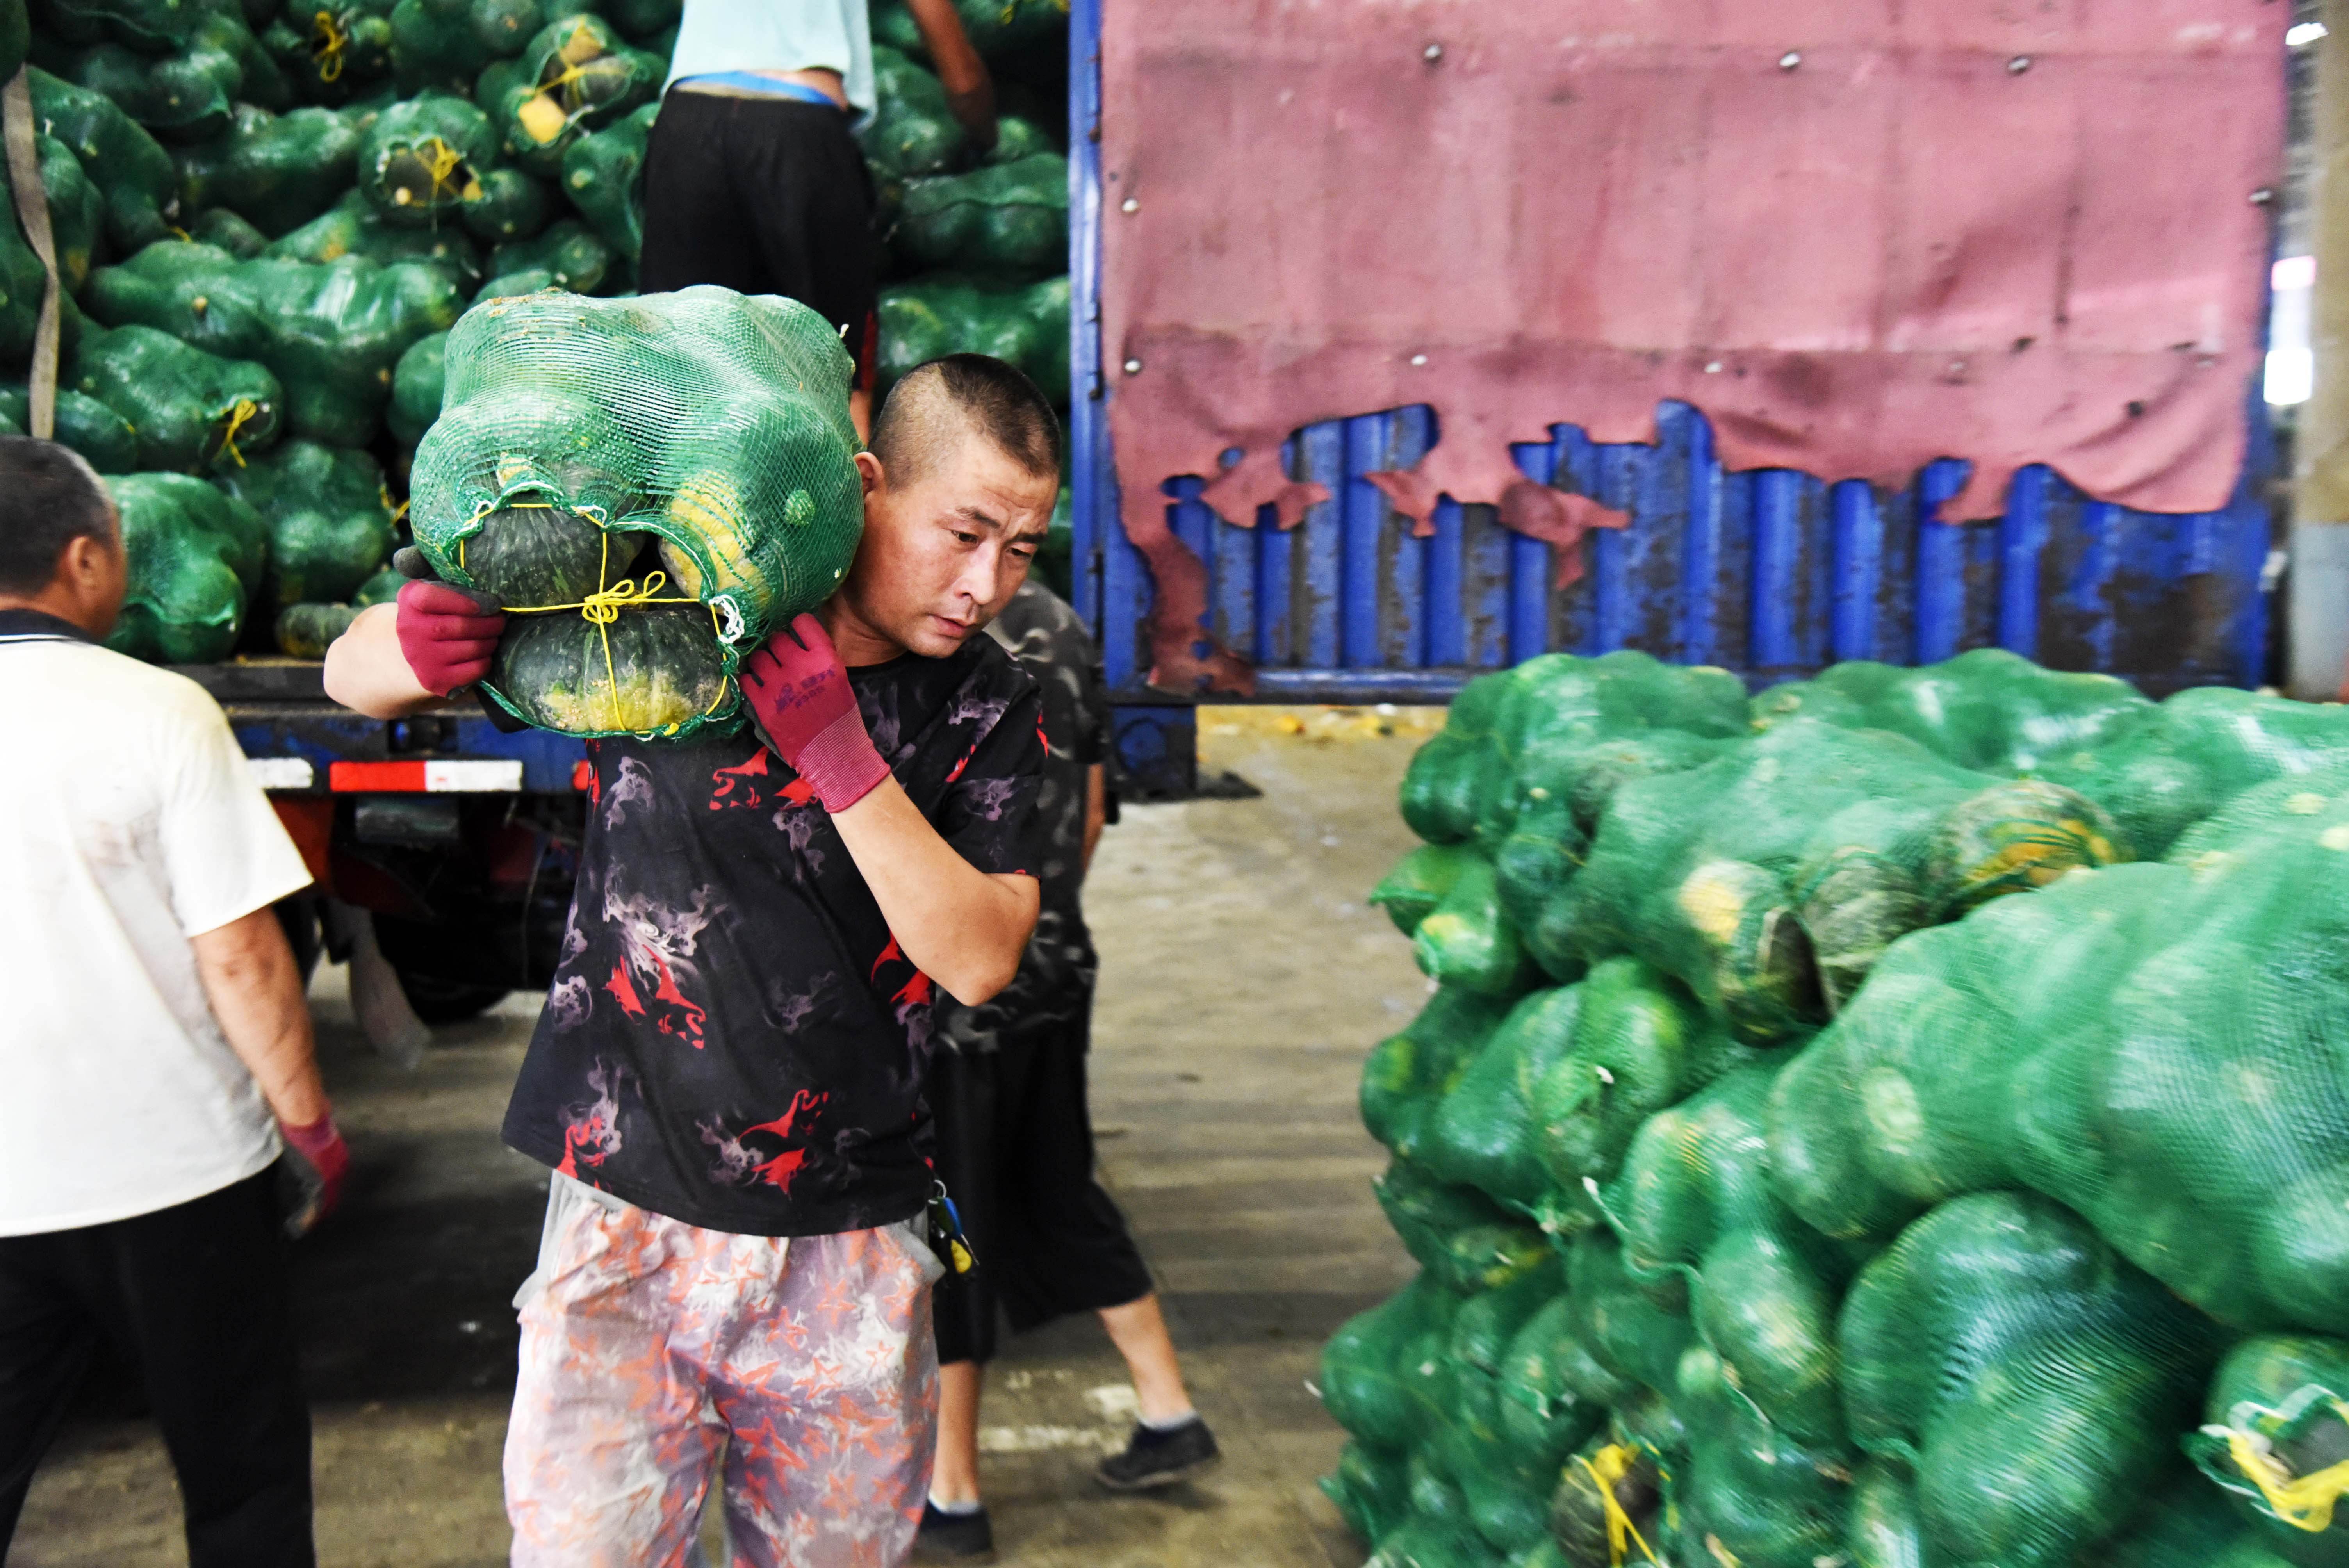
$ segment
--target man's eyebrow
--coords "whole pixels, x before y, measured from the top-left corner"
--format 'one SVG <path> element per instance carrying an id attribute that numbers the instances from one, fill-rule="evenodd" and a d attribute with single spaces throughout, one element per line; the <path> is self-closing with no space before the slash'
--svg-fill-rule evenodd
<path id="1" fill-rule="evenodd" d="M 1006 529 L 1006 523 L 975 506 L 966 504 L 954 510 L 947 515 L 1001 532 Z"/>

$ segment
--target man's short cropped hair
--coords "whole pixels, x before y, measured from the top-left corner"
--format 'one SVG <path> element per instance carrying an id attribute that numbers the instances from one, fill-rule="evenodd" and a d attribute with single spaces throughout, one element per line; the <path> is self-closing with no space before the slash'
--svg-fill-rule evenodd
<path id="1" fill-rule="evenodd" d="M 78 454 L 55 442 L 17 436 L 0 436 L 0 593 L 24 596 L 36 595 L 54 581 L 63 554 L 75 539 L 89 537 L 114 542 L 119 537 L 116 510 L 101 480 Z"/>
<path id="2" fill-rule="evenodd" d="M 912 484 L 929 470 L 960 428 L 978 432 L 1030 475 L 1059 475 L 1061 460 L 1061 427 L 1052 406 L 1030 379 L 1005 361 L 983 355 L 958 353 L 919 365 L 894 384 L 874 421 L 869 445 L 893 485 Z"/>

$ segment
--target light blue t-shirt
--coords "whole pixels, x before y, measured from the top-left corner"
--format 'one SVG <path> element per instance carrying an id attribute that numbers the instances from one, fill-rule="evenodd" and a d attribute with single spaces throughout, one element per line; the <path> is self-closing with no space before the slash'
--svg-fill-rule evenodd
<path id="1" fill-rule="evenodd" d="M 876 104 L 867 0 L 687 0 L 664 90 L 688 77 L 746 71 L 789 71 L 826 68 L 842 73 L 845 93 L 860 125 L 873 114 Z"/>

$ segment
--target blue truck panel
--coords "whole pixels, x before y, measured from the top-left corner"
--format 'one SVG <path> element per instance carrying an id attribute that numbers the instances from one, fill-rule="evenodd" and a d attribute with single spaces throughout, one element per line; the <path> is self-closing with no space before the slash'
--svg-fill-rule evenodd
<path id="1" fill-rule="evenodd" d="M 1476 673 L 1556 649 L 1588 655 L 1636 647 L 1672 661 L 1722 665 L 1760 687 L 1854 657 L 1918 665 L 1997 645 L 2057 667 L 2114 672 L 2158 695 L 2192 685 L 2259 683 L 2266 658 L 2266 607 L 2260 584 L 2271 542 L 2263 484 L 2271 464 L 2262 407 L 2252 401 L 2253 456 L 2229 507 L 2192 518 L 2140 513 L 2088 500 L 2044 467 L 2020 474 L 2002 519 L 1961 525 L 1923 521 L 1964 485 L 1966 463 L 1942 459 L 1897 493 L 1785 471 L 1724 473 L 1703 416 L 1682 404 L 1660 407 L 1656 444 L 1599 444 L 1569 423 L 1514 452 L 1526 476 L 1629 512 L 1630 526 L 1587 539 L 1579 578 L 1557 591 L 1550 547 L 1501 528 L 1491 507 L 1439 506 L 1432 537 L 1417 538 L 1365 475 L 1413 463 L 1442 434 L 1427 407 L 1370 411 L 1300 429 L 1285 449 L 1288 472 L 1330 491 L 1293 531 L 1227 524 L 1198 500 L 1199 476 L 1168 476 L 1163 489 L 1173 531 L 1207 563 L 1209 633 L 1257 666 L 1257 700 L 1442 701 Z M 1074 520 L 1080 609 L 1095 630 L 1116 698 L 1136 706 L 1189 700 L 1148 687 L 1152 577 L 1120 526 L 1100 334 L 1099 22 L 1102 0 L 1072 0 L 1071 187 Z M 1572 410 L 1526 409 L 1529 425 Z"/>

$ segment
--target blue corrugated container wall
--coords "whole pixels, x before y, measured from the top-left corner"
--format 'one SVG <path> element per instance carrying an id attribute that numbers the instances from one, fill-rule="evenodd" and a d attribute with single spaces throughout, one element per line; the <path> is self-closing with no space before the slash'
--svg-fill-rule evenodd
<path id="1" fill-rule="evenodd" d="M 1550 547 L 1502 528 L 1490 507 L 1441 506 L 1433 538 L 1419 539 L 1364 475 L 1413 465 L 1439 433 L 1426 407 L 1375 412 L 1301 429 L 1284 453 L 1290 474 L 1319 482 L 1331 495 L 1292 531 L 1231 526 L 1196 500 L 1203 479 L 1174 476 L 1162 486 L 1173 531 L 1208 564 L 1211 632 L 1258 667 L 1258 700 L 1444 701 L 1474 674 L 1554 650 L 1587 655 L 1635 647 L 1675 662 L 1723 665 L 1758 687 L 1850 658 L 1926 664 L 1979 646 L 2000 645 L 2058 668 L 2110 671 L 2158 696 L 2191 685 L 2257 685 L 2264 664 L 2270 518 L 2261 491 L 2273 459 L 2261 403 L 2252 400 L 2253 457 L 2227 510 L 2189 516 L 2147 514 L 2088 500 L 2044 467 L 2019 475 L 2002 520 L 1959 525 L 1922 521 L 1930 504 L 1957 493 L 1968 470 L 1961 460 L 1936 462 L 1897 496 L 1785 470 L 1724 473 L 1703 417 L 1682 404 L 1661 407 L 1657 445 L 1602 445 L 1559 423 L 1548 442 L 1514 449 L 1524 474 L 1629 512 L 1630 525 L 1587 540 L 1582 577 L 1557 592 Z M 1098 36 L 1101 0 L 1076 0 L 1071 8 L 1074 542 L 1079 606 L 1100 639 L 1108 682 L 1123 701 L 1164 700 L 1147 687 L 1151 574 L 1120 528 L 1105 412 L 1099 325 Z M 1568 410 L 1528 410 L 1528 426 Z"/>

